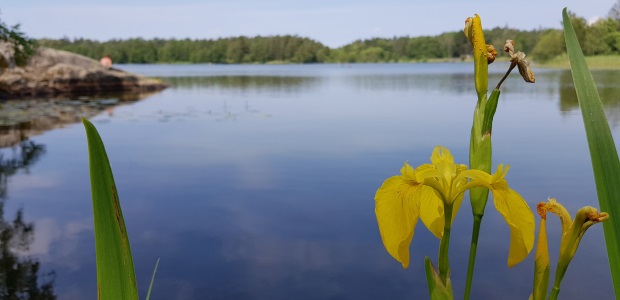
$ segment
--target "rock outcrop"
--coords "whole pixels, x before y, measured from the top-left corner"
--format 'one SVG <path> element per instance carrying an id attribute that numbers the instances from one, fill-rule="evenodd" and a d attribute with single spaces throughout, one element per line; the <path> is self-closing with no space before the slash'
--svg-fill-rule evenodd
<path id="1" fill-rule="evenodd" d="M 113 68 L 105 68 L 97 61 L 81 55 L 65 51 L 46 48 L 40 48 L 37 54 L 31 58 L 26 66 L 22 67 L 15 66 L 12 56 L 12 48 L 8 43 L 0 44 L 0 99 L 36 98 L 47 97 L 93 95 L 104 95 L 108 93 L 129 92 L 145 92 L 161 90 L 167 87 L 165 83 L 159 80 L 148 78 Z"/>

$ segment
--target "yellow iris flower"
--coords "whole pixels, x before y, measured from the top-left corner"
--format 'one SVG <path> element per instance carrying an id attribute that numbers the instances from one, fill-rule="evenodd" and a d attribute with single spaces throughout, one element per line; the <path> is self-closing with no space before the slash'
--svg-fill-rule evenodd
<path id="1" fill-rule="evenodd" d="M 376 206 L 375 211 L 383 243 L 389 253 L 407 269 L 410 258 L 409 247 L 413 238 L 416 223 L 420 217 L 426 227 L 437 237 L 441 239 L 445 224 L 444 206 L 451 205 L 453 214 L 449 218 L 451 223 L 461 204 L 465 191 L 473 187 L 485 187 L 492 191 L 496 208 L 505 219 L 510 228 L 511 236 L 508 264 L 511 267 L 523 260 L 533 248 L 534 240 L 534 216 L 524 199 L 515 191 L 509 188 L 508 184 L 504 178 L 509 168 L 499 164 L 497 172 L 492 175 L 479 170 L 468 170 L 466 165 L 454 164 L 454 158 L 446 148 L 437 146 L 431 156 L 431 164 L 424 164 L 415 169 L 405 162 L 400 175 L 388 178 L 377 191 L 375 196 Z"/>

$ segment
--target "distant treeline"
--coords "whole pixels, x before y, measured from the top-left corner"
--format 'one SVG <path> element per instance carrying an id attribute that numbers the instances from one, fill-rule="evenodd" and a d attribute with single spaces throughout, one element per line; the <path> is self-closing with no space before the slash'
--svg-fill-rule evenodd
<path id="1" fill-rule="evenodd" d="M 213 63 L 220 64 L 253 63 L 315 63 L 396 62 L 423 61 L 437 59 L 465 59 L 471 52 L 471 46 L 461 30 L 436 36 L 377 38 L 357 41 L 334 50 L 316 41 L 298 36 L 240 37 L 203 40 L 181 39 L 159 39 L 145 40 L 140 38 L 102 42 L 85 39 L 38 40 L 39 45 L 78 53 L 96 59 L 109 54 L 116 63 Z M 542 61 L 558 56 L 565 52 L 563 33 L 559 30 L 551 29 L 543 29 L 526 31 L 500 27 L 485 31 L 486 42 L 494 45 L 500 53 L 507 38 L 516 42 L 516 50 L 525 52 L 529 56 Z M 585 55 L 620 54 L 620 20 L 615 18 L 602 19 L 589 25 L 585 19 L 573 15 L 573 24 L 581 43 Z"/>

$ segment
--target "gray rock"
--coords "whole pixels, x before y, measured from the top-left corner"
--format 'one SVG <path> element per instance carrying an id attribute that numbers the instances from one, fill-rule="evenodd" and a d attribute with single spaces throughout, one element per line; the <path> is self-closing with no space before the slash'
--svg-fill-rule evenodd
<path id="1" fill-rule="evenodd" d="M 107 93 L 130 92 L 147 92 L 160 90 L 166 88 L 166 84 L 160 80 L 152 79 L 113 68 L 105 68 L 97 61 L 81 55 L 65 51 L 46 48 L 40 48 L 37 54 L 31 58 L 26 66 L 22 67 L 15 66 L 13 57 L 12 48 L 8 43 L 0 43 L 0 99 L 11 99 L 39 97 L 55 97 L 61 95 L 81 96 L 86 95 L 102 95 Z"/>

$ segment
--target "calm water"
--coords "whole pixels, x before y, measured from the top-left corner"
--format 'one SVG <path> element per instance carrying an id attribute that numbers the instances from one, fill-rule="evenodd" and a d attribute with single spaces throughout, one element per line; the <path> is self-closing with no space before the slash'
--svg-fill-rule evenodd
<path id="1" fill-rule="evenodd" d="M 415 166 L 428 161 L 434 145 L 448 146 L 459 163 L 467 163 L 470 125 L 475 99 L 471 64 L 378 65 L 228 66 L 198 65 L 129 65 L 118 67 L 169 81 L 171 88 L 129 105 L 119 106 L 92 118 L 104 139 L 113 168 L 134 256 L 140 294 L 144 297 L 155 261 L 161 258 L 151 299 L 423 299 L 428 298 L 423 265 L 424 255 L 437 261 L 438 241 L 420 224 L 413 241 L 411 267 L 405 271 L 383 248 L 374 216 L 374 194 L 385 178 L 396 175 L 405 160 Z M 81 125 L 73 124 L 30 138 L 39 150 L 33 158 L 5 176 L 3 218 L 9 222 L 21 208 L 26 221 L 34 222 L 34 237 L 25 255 L 40 262 L 39 274 L 55 273 L 54 288 L 60 299 L 96 299 L 95 255 L 85 135 Z M 536 70 L 537 84 L 526 84 L 515 73 L 504 85 L 494 127 L 494 162 L 512 164 L 507 180 L 533 207 L 550 196 L 564 203 L 572 214 L 584 204 L 598 207 L 585 135 L 569 71 Z M 509 229 L 494 208 L 489 204 L 481 234 L 472 299 L 528 299 L 533 273 L 533 253 L 521 265 L 507 269 Z M 567 299 L 613 299 L 613 293 L 601 225 L 590 228 L 563 282 L 562 295 Z M 471 209 L 465 202 L 456 220 L 450 249 L 455 296 L 463 293 L 471 227 Z M 620 138 L 620 87 L 618 71 L 595 72 L 616 140 Z M 548 225 L 553 268 L 559 245 L 560 223 L 551 217 Z M 497 82 L 507 66 L 494 63 L 490 82 Z M 5 159 L 19 154 L 19 148 L 4 149 Z"/>

